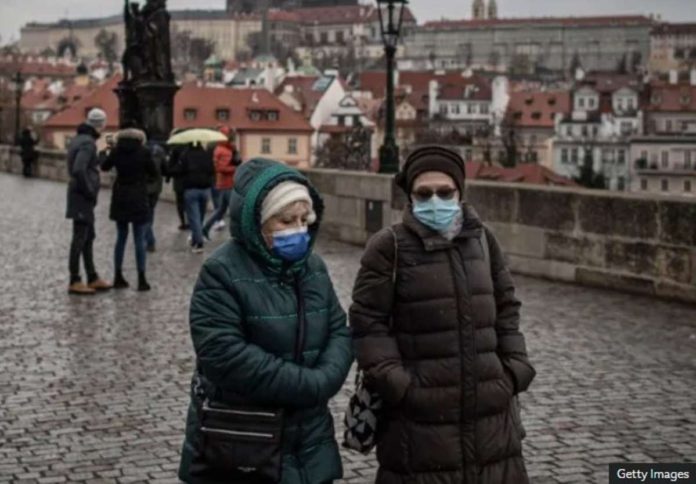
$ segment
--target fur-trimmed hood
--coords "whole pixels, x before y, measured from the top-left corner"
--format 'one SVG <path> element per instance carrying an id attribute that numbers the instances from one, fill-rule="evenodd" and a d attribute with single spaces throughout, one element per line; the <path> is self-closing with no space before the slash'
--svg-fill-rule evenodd
<path id="1" fill-rule="evenodd" d="M 140 130 L 136 128 L 127 128 L 121 130 L 117 133 L 115 138 L 117 142 L 121 140 L 130 139 L 137 140 L 141 142 L 139 143 L 145 144 L 147 141 L 147 137 L 144 131 Z"/>

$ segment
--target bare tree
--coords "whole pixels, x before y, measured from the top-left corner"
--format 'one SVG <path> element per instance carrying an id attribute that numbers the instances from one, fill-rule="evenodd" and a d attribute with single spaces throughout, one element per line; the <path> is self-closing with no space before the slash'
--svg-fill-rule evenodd
<path id="1" fill-rule="evenodd" d="M 325 143 L 316 150 L 316 166 L 322 168 L 334 168 L 350 170 L 369 171 L 372 165 L 371 154 L 371 130 L 357 125 L 344 134 L 331 136 Z"/>
<path id="2" fill-rule="evenodd" d="M 118 60 L 118 35 L 114 32 L 110 32 L 104 29 L 101 29 L 94 39 L 95 46 L 98 48 L 100 57 L 108 63 L 109 71 L 113 71 L 113 64 Z"/>

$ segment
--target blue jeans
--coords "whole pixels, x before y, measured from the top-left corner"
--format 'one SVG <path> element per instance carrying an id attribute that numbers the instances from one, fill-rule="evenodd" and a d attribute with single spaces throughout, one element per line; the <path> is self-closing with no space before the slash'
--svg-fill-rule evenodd
<path id="1" fill-rule="evenodd" d="M 146 269 L 146 234 L 148 223 L 138 224 L 130 224 L 126 222 L 117 222 L 117 239 L 114 252 L 114 257 L 115 271 L 119 273 L 122 269 L 125 250 L 129 232 L 129 225 L 133 225 L 133 232 L 135 247 L 137 270 L 144 273 Z"/>
<path id="2" fill-rule="evenodd" d="M 158 197 L 150 197 L 150 215 L 148 223 L 145 238 L 146 236 L 146 246 L 154 248 L 156 244 L 156 240 L 153 227 L 154 223 L 155 212 L 156 206 L 158 202 Z"/>
<path id="3" fill-rule="evenodd" d="M 203 234 L 207 235 L 214 224 L 221 220 L 223 220 L 228 209 L 231 197 L 232 189 L 228 189 L 226 190 L 219 190 L 219 202 L 217 207 L 215 211 L 207 222 L 203 225 Z"/>
<path id="4" fill-rule="evenodd" d="M 203 237 L 202 230 L 203 222 L 210 194 L 210 189 L 187 189 L 184 193 L 187 219 L 188 219 L 191 231 L 192 243 L 195 245 L 203 245 Z"/>
<path id="5" fill-rule="evenodd" d="M 215 187 L 211 187 L 211 195 L 213 207 L 216 212 L 219 207 L 221 198 L 221 194 L 222 192 Z"/>

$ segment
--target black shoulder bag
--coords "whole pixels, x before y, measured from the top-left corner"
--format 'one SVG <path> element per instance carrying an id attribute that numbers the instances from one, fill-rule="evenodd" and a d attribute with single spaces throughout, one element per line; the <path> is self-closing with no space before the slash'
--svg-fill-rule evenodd
<path id="1" fill-rule="evenodd" d="M 201 453 L 199 461 L 192 466 L 192 475 L 197 467 L 208 477 L 212 472 L 229 482 L 280 482 L 282 475 L 282 441 L 285 419 L 284 408 L 266 408 L 250 405 L 244 406 L 230 405 L 212 401 L 206 398 L 200 408 L 199 430 L 201 435 Z M 294 283 L 298 307 L 298 321 L 294 353 L 294 362 L 302 365 L 306 328 L 305 310 L 299 276 Z"/>

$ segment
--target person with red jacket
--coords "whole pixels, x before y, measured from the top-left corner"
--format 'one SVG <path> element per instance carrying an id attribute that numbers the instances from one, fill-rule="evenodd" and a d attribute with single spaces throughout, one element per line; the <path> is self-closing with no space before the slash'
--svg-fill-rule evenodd
<path id="1" fill-rule="evenodd" d="M 223 220 L 229 206 L 230 198 L 234 184 L 234 176 L 236 167 L 240 162 L 238 153 L 234 144 L 234 133 L 227 127 L 223 127 L 219 130 L 228 137 L 228 141 L 219 143 L 214 150 L 213 156 L 216 174 L 216 184 L 215 186 L 219 193 L 219 203 L 217 208 L 203 227 L 203 234 L 206 239 L 209 239 L 209 233 L 211 228 L 217 223 Z"/>

